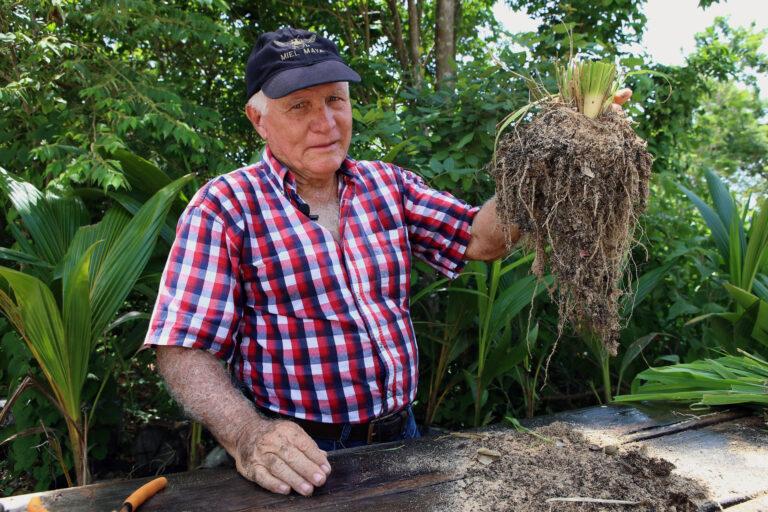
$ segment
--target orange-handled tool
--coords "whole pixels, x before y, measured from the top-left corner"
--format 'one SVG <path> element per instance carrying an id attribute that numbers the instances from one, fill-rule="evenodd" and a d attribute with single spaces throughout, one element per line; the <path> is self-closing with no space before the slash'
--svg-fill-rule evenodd
<path id="1" fill-rule="evenodd" d="M 27 512 L 47 512 L 47 509 L 43 506 L 42 501 L 40 497 L 33 497 L 30 501 L 27 506 Z"/>
<path id="2" fill-rule="evenodd" d="M 159 477 L 145 484 L 131 494 L 124 502 L 119 512 L 134 512 L 147 500 L 166 487 L 168 482 L 165 477 Z"/>

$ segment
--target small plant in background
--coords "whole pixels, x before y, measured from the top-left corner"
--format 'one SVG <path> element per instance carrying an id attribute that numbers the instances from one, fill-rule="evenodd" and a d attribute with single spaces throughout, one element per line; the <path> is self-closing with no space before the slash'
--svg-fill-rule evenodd
<path id="1" fill-rule="evenodd" d="M 638 374 L 633 381 L 631 394 L 615 396 L 615 402 L 660 401 L 675 401 L 691 403 L 691 408 L 705 408 L 718 405 L 751 404 L 768 405 L 768 362 L 757 355 L 740 350 L 743 356 L 726 356 L 715 359 L 707 359 L 686 364 L 680 364 L 648 369 Z"/>
<path id="2" fill-rule="evenodd" d="M 427 373 L 429 377 L 429 388 L 427 400 L 426 424 L 431 424 L 446 396 L 462 382 L 469 391 L 473 410 L 471 421 L 477 427 L 491 420 L 491 410 L 483 417 L 484 407 L 488 399 L 488 388 L 497 379 L 522 364 L 531 350 L 523 334 L 515 344 L 518 332 L 526 333 L 524 329 L 518 331 L 515 320 L 519 320 L 526 308 L 552 282 L 548 278 L 539 283 L 533 275 L 521 275 L 514 271 L 527 269 L 534 255 L 517 252 L 504 261 L 499 260 L 489 264 L 477 261 L 470 262 L 457 280 L 449 284 L 447 279 L 437 280 L 413 295 L 411 307 L 419 307 L 426 297 L 437 292 L 445 293 L 448 297 L 442 335 L 435 335 L 434 327 L 419 333 L 422 349 L 433 363 Z M 462 356 L 469 362 L 465 367 L 451 368 Z M 529 335 L 528 340 L 536 337 Z"/>
<path id="3" fill-rule="evenodd" d="M 644 400 L 659 400 L 693 402 L 692 407 L 708 407 L 713 405 L 750 404 L 768 404 L 768 363 L 759 354 L 746 352 L 744 347 L 764 352 L 768 347 L 768 302 L 765 298 L 765 270 L 768 263 L 768 202 L 760 199 L 747 229 L 745 220 L 748 214 L 746 207 L 740 215 L 735 201 L 722 180 L 712 170 L 706 170 L 705 174 L 714 209 L 692 191 L 681 185 L 681 189 L 698 208 L 708 227 L 727 270 L 727 281 L 723 285 L 733 301 L 731 311 L 710 313 L 694 318 L 689 324 L 707 319 L 729 325 L 731 329 L 721 329 L 720 346 L 732 352 L 740 352 L 742 356 L 728 355 L 715 359 L 708 358 L 688 363 L 648 369 L 638 374 L 633 381 L 631 394 L 616 396 L 616 402 L 630 402 Z"/>
<path id="4" fill-rule="evenodd" d="M 18 213 L 22 224 L 11 227 L 21 250 L 4 249 L 2 256 L 20 263 L 23 271 L 0 266 L 0 276 L 7 287 L 0 291 L 0 307 L 26 343 L 45 376 L 46 384 L 28 377 L 9 400 L 12 404 L 28 386 L 33 386 L 49 398 L 65 419 L 77 484 L 82 485 L 89 482 L 88 455 L 88 429 L 99 399 L 99 391 L 87 413 L 83 411 L 82 392 L 89 369 L 89 360 L 99 339 L 113 327 L 110 323 L 133 287 L 150 257 L 169 210 L 180 190 L 191 178 L 185 177 L 170 183 L 159 191 L 131 217 L 118 208 L 110 208 L 99 223 L 87 225 L 87 215 L 81 201 L 73 196 L 60 197 L 42 193 L 31 185 L 16 178 L 6 171 L 0 169 L 0 185 Z M 62 454 L 58 459 L 67 478 L 68 471 Z M 10 403 L 3 410 L 3 414 L 9 410 Z"/>
<path id="5" fill-rule="evenodd" d="M 629 318 L 635 308 L 639 306 L 656 287 L 664 277 L 665 273 L 671 269 L 680 255 L 676 255 L 662 265 L 646 272 L 632 282 L 632 290 L 622 298 L 622 318 Z M 611 369 L 611 356 L 602 340 L 590 332 L 585 332 L 581 337 L 599 367 L 602 387 L 602 402 L 607 403 L 612 401 L 613 391 Z M 620 389 L 625 371 L 630 365 L 653 340 L 658 338 L 661 333 L 654 332 L 636 339 L 626 347 L 620 359 L 617 380 L 616 389 Z"/>
<path id="6" fill-rule="evenodd" d="M 512 355 L 507 351 L 513 340 L 512 320 L 534 301 L 535 297 L 545 290 L 552 280 L 546 276 L 540 283 L 535 276 L 529 275 L 511 282 L 502 278 L 514 269 L 532 261 L 534 255 L 527 255 L 507 263 L 498 260 L 488 264 L 473 261 L 468 267 L 470 272 L 474 272 L 477 286 L 478 329 L 476 361 L 464 373 L 466 381 L 474 396 L 475 402 L 474 425 L 480 426 L 488 422 L 491 418 L 481 415 L 488 396 L 487 390 L 492 381 L 517 366 L 523 361 L 522 357 Z M 522 335 L 523 345 L 527 347 L 528 336 Z"/>
<path id="7" fill-rule="evenodd" d="M 704 172 L 712 204 L 711 206 L 689 189 L 682 185 L 677 185 L 696 206 L 710 231 L 713 240 L 724 262 L 729 284 L 749 292 L 754 292 L 758 297 L 768 301 L 768 226 L 768 199 L 759 197 L 747 227 L 748 208 L 751 198 L 747 200 L 742 212 L 740 212 L 737 203 L 723 181 L 714 171 L 708 169 Z"/>
<path id="8" fill-rule="evenodd" d="M 713 206 L 708 204 L 686 187 L 678 185 L 696 206 L 705 221 L 724 264 L 723 268 L 727 281 L 722 283 L 733 300 L 731 311 L 707 313 L 694 318 L 687 323 L 692 324 L 705 320 L 711 321 L 719 335 L 720 344 L 731 352 L 739 348 L 750 348 L 754 339 L 765 343 L 762 333 L 768 330 L 768 314 L 768 200 L 760 197 L 747 225 L 749 199 L 742 213 L 722 180 L 712 170 L 706 170 L 705 175 Z"/>

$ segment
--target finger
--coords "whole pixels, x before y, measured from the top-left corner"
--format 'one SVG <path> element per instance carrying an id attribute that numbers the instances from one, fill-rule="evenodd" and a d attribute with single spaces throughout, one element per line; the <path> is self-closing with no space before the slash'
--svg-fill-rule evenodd
<path id="1" fill-rule="evenodd" d="M 241 470 L 240 473 L 246 478 L 257 483 L 261 487 L 272 492 L 285 495 L 289 493 L 291 488 L 290 485 L 272 475 L 266 467 L 260 464 L 255 464 Z"/>
<path id="2" fill-rule="evenodd" d="M 268 469 L 272 476 L 291 486 L 297 492 L 305 496 L 311 495 L 315 487 L 295 471 L 280 457 L 276 454 L 269 454 L 270 463 L 268 465 Z"/>
<path id="3" fill-rule="evenodd" d="M 308 482 L 315 486 L 320 486 L 324 484 L 326 480 L 326 473 L 320 466 L 311 460 L 301 451 L 293 445 L 284 445 L 280 451 L 281 458 L 297 473 Z"/>
<path id="4" fill-rule="evenodd" d="M 615 103 L 611 104 L 611 110 L 617 113 L 622 113 L 623 111 L 622 107 L 618 104 Z"/>
<path id="5" fill-rule="evenodd" d="M 621 105 L 625 103 L 631 98 L 632 94 L 632 90 L 628 88 L 624 88 L 617 91 L 614 96 L 614 103 Z"/>
<path id="6" fill-rule="evenodd" d="M 327 453 L 319 448 L 313 439 L 302 431 L 303 435 L 299 435 L 294 439 L 294 443 L 298 449 L 302 451 L 305 456 L 320 467 L 324 471 L 326 475 L 330 474 L 331 470 L 330 464 L 327 458 Z"/>

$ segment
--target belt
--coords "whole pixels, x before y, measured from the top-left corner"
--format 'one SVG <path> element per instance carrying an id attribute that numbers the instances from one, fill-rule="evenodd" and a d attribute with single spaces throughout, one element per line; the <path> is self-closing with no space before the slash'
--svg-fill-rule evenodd
<path id="1" fill-rule="evenodd" d="M 345 440 L 360 441 L 366 441 L 368 444 L 398 440 L 402 437 L 408 422 L 411 407 L 406 407 L 400 411 L 374 419 L 365 423 L 349 424 L 327 423 L 316 422 L 283 415 L 262 408 L 258 408 L 269 417 L 286 419 L 292 421 L 300 426 L 313 438 L 327 440 L 341 440 L 344 433 L 345 427 L 349 428 L 349 433 Z"/>

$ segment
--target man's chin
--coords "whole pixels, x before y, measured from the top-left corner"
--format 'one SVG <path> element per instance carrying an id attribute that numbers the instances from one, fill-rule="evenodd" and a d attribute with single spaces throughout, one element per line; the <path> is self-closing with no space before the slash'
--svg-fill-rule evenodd
<path id="1" fill-rule="evenodd" d="M 346 155 L 340 156 L 337 154 L 332 156 L 327 155 L 314 158 L 312 164 L 313 171 L 317 174 L 331 174 L 337 171 L 340 167 Z"/>

